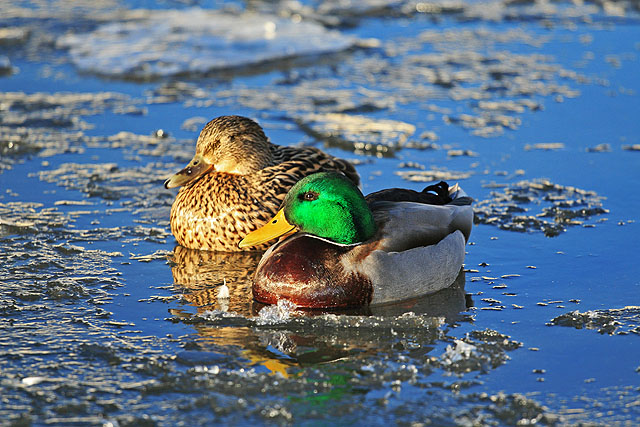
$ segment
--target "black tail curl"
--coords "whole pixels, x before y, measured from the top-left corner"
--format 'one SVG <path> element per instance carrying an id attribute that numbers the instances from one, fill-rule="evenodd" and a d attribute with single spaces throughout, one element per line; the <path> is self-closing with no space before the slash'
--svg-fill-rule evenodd
<path id="1" fill-rule="evenodd" d="M 430 185 L 419 192 L 414 190 L 397 188 L 386 189 L 375 192 L 365 196 L 366 201 L 370 204 L 381 201 L 402 202 L 411 202 L 438 205 L 444 205 L 453 201 L 449 194 L 449 186 L 445 181 L 440 181 L 439 183 Z"/>

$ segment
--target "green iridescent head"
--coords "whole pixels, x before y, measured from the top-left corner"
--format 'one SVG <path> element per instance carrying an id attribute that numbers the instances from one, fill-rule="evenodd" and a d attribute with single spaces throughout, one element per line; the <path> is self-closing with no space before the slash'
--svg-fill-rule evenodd
<path id="1" fill-rule="evenodd" d="M 375 234 L 376 228 L 373 216 L 361 192 L 352 182 L 342 175 L 336 173 L 324 172 L 314 174 L 304 178 L 294 185 L 285 198 L 282 209 L 287 222 L 296 227 L 298 230 L 342 244 L 353 244 L 362 242 L 370 238 Z"/>

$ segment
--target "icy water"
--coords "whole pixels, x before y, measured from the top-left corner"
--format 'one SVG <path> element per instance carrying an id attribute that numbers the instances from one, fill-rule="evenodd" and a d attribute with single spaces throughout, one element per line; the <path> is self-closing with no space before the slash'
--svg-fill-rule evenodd
<path id="1" fill-rule="evenodd" d="M 638 193 L 640 186 L 640 4 L 636 1 L 561 2 L 491 1 L 202 2 L 100 1 L 4 1 L 0 10 L 0 425 L 166 425 L 261 424 L 454 425 L 575 424 L 636 425 L 640 419 L 640 291 Z M 250 278 L 260 255 L 197 252 L 177 247 L 167 224 L 175 192 L 163 189 L 163 180 L 191 159 L 200 127 L 210 119 L 227 113 L 257 118 L 275 143 L 315 145 L 356 163 L 366 193 L 393 186 L 418 189 L 435 180 L 457 181 L 475 200 L 476 220 L 462 274 L 450 289 L 417 301 L 347 313 L 300 315 L 285 305 L 259 308 L 250 298 Z M 225 280 L 230 292 L 229 300 L 217 297 Z"/>

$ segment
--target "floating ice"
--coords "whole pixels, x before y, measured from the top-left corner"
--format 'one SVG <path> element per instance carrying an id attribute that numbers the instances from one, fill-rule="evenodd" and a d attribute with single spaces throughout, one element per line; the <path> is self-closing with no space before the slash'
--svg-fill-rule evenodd
<path id="1" fill-rule="evenodd" d="M 224 279 L 223 285 L 219 286 L 217 294 L 217 302 L 220 307 L 221 311 L 225 312 L 229 310 L 229 306 L 230 292 L 228 287 L 226 283 L 226 279 Z"/>
<path id="2" fill-rule="evenodd" d="M 46 377 L 34 376 L 29 376 L 31 377 L 26 377 L 22 379 L 22 384 L 29 386 L 36 385 L 42 382 L 47 380 L 47 378 Z"/>
<path id="3" fill-rule="evenodd" d="M 357 39 L 324 28 L 316 23 L 302 21 L 296 22 L 274 16 L 251 14 L 235 15 L 219 12 L 193 8 L 182 10 L 150 11 L 132 11 L 130 20 L 108 23 L 87 34 L 68 34 L 57 39 L 57 46 L 69 49 L 73 63 L 83 71 L 124 78 L 143 79 L 189 73 L 201 74 L 219 70 L 248 66 L 281 59 L 338 52 L 351 47 Z"/>
<path id="4" fill-rule="evenodd" d="M 475 350 L 476 346 L 463 342 L 465 341 L 454 339 L 455 347 L 448 345 L 446 348 L 445 352 L 441 357 L 443 365 L 449 365 L 471 357 Z"/>
<path id="5" fill-rule="evenodd" d="M 264 307 L 259 313 L 258 317 L 256 319 L 256 323 L 259 325 L 270 325 L 284 322 L 290 319 L 293 313 L 296 309 L 296 305 L 288 300 L 280 299 L 277 304 Z"/>
<path id="6" fill-rule="evenodd" d="M 429 170 L 421 170 L 397 171 L 394 173 L 406 180 L 414 182 L 429 182 L 441 180 L 448 181 L 455 181 L 467 179 L 473 174 L 471 172 L 457 171 L 451 171 L 440 168 L 432 168 Z"/>
<path id="7" fill-rule="evenodd" d="M 476 203 L 474 208 L 475 216 L 475 223 L 494 225 L 502 229 L 521 232 L 543 231 L 546 236 L 552 237 L 556 236 L 565 231 L 567 227 L 572 225 L 593 226 L 585 221 L 597 216 L 609 213 L 603 206 L 604 197 L 598 195 L 594 192 L 573 187 L 556 184 L 546 179 L 539 179 L 531 181 L 524 180 L 507 186 L 502 193 L 492 192 L 490 198 Z"/>
<path id="8" fill-rule="evenodd" d="M 224 283 L 218 289 L 218 294 L 217 296 L 218 300 L 228 300 L 230 296 L 229 288 L 226 284 L 226 279 L 224 279 Z"/>
<path id="9" fill-rule="evenodd" d="M 549 325 L 566 326 L 573 327 L 577 329 L 596 329 L 600 334 L 617 335 L 625 335 L 632 333 L 640 335 L 640 307 L 636 306 L 627 306 L 619 309 L 597 310 L 582 312 L 577 310 L 566 313 L 556 317 L 550 321 Z"/>
<path id="10" fill-rule="evenodd" d="M 379 156 L 392 154 L 394 149 L 402 146 L 415 131 L 415 125 L 399 121 L 386 119 L 376 119 L 365 116 L 336 113 L 328 113 L 326 114 L 307 114 L 296 119 L 296 121 L 303 131 L 314 137 L 324 140 L 329 145 L 337 146 L 357 152 L 370 153 Z"/>
<path id="11" fill-rule="evenodd" d="M 12 74 L 14 70 L 14 67 L 13 67 L 9 58 L 3 55 L 0 55 L 0 76 Z"/>

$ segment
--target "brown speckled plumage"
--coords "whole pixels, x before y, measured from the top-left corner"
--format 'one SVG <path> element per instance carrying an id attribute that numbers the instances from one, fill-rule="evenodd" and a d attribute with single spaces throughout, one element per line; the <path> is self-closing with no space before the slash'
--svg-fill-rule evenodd
<path id="1" fill-rule="evenodd" d="M 245 235 L 261 226 L 275 214 L 289 189 L 301 178 L 319 171 L 337 171 L 343 173 L 358 185 L 359 179 L 354 167 L 347 161 L 335 158 L 313 147 L 284 147 L 270 143 L 258 124 L 247 118 L 236 116 L 223 116 L 213 120 L 204 127 L 197 141 L 196 155 L 190 164 L 164 184 L 169 188 L 185 182 L 172 206 L 170 219 L 172 232 L 180 245 L 188 248 L 206 250 L 239 251 L 238 243 Z M 267 244 L 252 249 L 267 249 Z"/>

